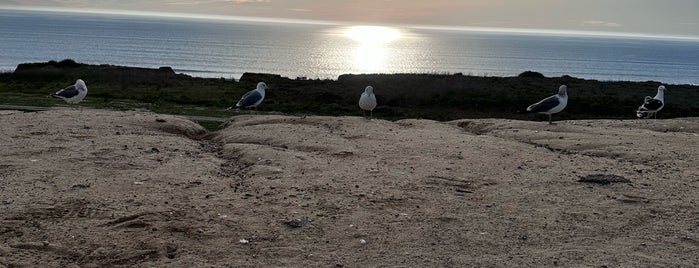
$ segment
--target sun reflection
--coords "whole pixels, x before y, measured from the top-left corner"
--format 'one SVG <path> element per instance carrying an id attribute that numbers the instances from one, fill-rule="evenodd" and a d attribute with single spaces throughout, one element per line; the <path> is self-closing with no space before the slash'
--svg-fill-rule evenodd
<path id="1" fill-rule="evenodd" d="M 398 30 L 390 27 L 376 26 L 353 26 L 348 28 L 345 32 L 345 36 L 346 36 L 363 44 L 382 44 L 390 42 L 400 38 L 402 33 Z"/>
<path id="2" fill-rule="evenodd" d="M 373 26 L 354 26 L 346 29 L 344 35 L 349 38 L 358 42 L 358 44 L 352 51 L 352 57 L 354 68 L 364 72 L 380 72 L 385 68 L 386 62 L 389 56 L 389 51 L 385 45 L 400 38 L 402 34 L 399 30 L 391 27 Z"/>

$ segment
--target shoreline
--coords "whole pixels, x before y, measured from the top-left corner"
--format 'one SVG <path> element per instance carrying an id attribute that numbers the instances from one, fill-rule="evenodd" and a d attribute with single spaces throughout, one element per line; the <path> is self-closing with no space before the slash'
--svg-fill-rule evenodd
<path id="1" fill-rule="evenodd" d="M 345 73 L 332 77 L 315 77 L 301 74 L 295 75 L 287 75 L 261 72 L 262 74 L 277 75 L 284 78 L 292 80 L 310 80 L 337 81 L 341 76 L 350 75 L 441 75 L 461 75 L 474 77 L 491 78 L 507 78 L 516 77 L 518 73 L 507 74 L 503 75 L 492 75 L 486 72 L 480 74 L 457 72 L 442 72 L 436 71 L 434 72 L 396 73 Z M 223 79 L 227 80 L 238 81 L 247 73 L 255 73 L 257 72 L 229 73 L 220 73 L 204 70 L 194 70 L 173 68 L 169 66 L 126 66 L 98 63 L 86 65 L 96 65 L 119 66 L 132 68 L 151 69 L 156 69 L 163 67 L 171 68 L 178 75 L 183 75 L 188 76 L 194 79 Z M 629 80 L 617 79 L 603 79 L 592 77 L 570 75 L 568 74 L 561 74 L 561 77 L 572 77 L 583 80 L 596 81 L 608 83 L 623 82 L 637 83 L 654 82 L 662 83 L 662 81 L 658 81 L 646 79 Z M 699 81 L 695 84 L 689 83 L 667 82 L 662 84 L 668 85 L 691 86 L 699 86 Z M 16 66 L 6 69 L 0 69 L 0 74 L 9 74 L 14 72 L 18 68 Z M 213 74 L 205 76 L 196 75 L 203 73 Z M 33 63 L 20 63 L 17 65 L 28 64 L 35 64 Z M 546 76 L 549 77 L 556 77 L 554 76 Z"/>

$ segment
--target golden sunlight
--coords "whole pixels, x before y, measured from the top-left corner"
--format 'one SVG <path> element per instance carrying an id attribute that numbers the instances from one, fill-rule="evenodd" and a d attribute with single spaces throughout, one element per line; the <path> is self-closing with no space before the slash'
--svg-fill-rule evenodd
<path id="1" fill-rule="evenodd" d="M 386 47 L 386 44 L 401 38 L 401 34 L 400 30 L 394 28 L 378 26 L 353 26 L 348 28 L 344 32 L 345 36 L 360 43 L 353 49 L 351 57 L 353 61 L 354 68 L 364 72 L 382 72 L 385 68 L 386 61 L 389 57 L 389 51 Z"/>
<path id="2" fill-rule="evenodd" d="M 389 27 L 377 26 L 353 26 L 348 28 L 345 32 L 345 36 L 365 44 L 381 44 L 389 42 L 401 38 L 401 32 L 397 29 Z"/>

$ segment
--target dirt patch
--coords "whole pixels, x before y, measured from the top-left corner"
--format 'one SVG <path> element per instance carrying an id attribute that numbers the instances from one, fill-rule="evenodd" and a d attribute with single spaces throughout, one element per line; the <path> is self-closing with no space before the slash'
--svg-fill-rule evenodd
<path id="1" fill-rule="evenodd" d="M 0 242 L 0 266 L 53 267 L 354 267 L 395 266 L 402 267 L 563 266 L 699 266 L 698 195 L 699 185 L 697 119 L 560 121 L 554 126 L 541 122 L 491 119 L 444 122 L 410 119 L 393 122 L 352 117 L 249 115 L 231 118 L 220 130 L 202 135 L 202 127 L 183 118 L 140 112 L 81 111 L 7 112 L 0 114 Z M 610 185 L 601 188 L 571 178 L 585 178 Z"/>

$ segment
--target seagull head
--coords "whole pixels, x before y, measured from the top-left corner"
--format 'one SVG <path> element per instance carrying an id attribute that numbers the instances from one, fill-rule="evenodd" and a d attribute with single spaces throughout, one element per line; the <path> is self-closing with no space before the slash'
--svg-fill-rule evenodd
<path id="1" fill-rule="evenodd" d="M 267 85 L 263 82 L 259 82 L 257 85 L 256 89 L 259 91 L 265 91 L 263 90 L 267 89 Z"/>
<path id="2" fill-rule="evenodd" d="M 371 86 L 367 86 L 365 89 L 365 93 L 372 94 L 373 94 L 373 87 Z"/>
<path id="3" fill-rule="evenodd" d="M 567 86 L 565 85 L 561 85 L 559 88 L 558 95 L 563 96 L 567 95 Z"/>
<path id="4" fill-rule="evenodd" d="M 78 79 L 75 84 L 75 86 L 78 90 L 83 91 L 87 91 L 87 88 L 85 83 L 82 79 Z"/>
<path id="5" fill-rule="evenodd" d="M 664 85 L 661 85 L 658 87 L 658 91 L 663 91 L 663 93 L 666 89 Z"/>

